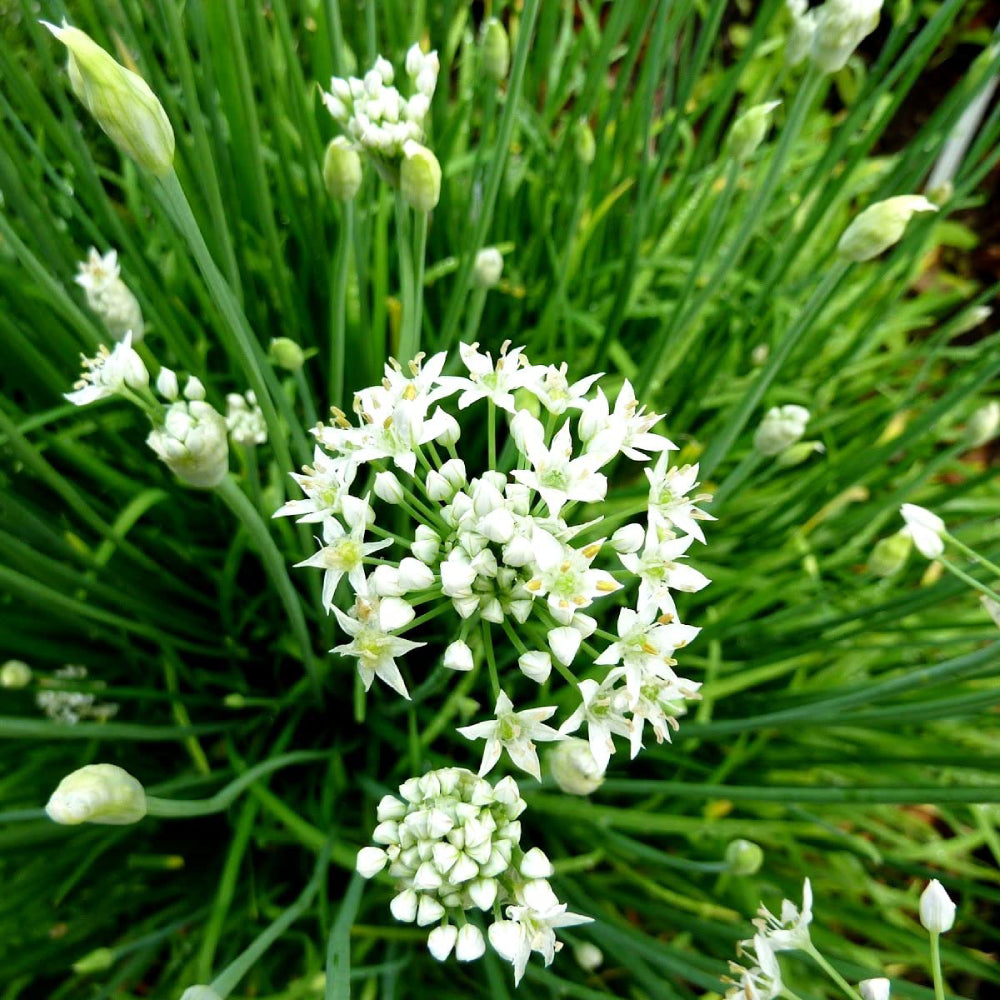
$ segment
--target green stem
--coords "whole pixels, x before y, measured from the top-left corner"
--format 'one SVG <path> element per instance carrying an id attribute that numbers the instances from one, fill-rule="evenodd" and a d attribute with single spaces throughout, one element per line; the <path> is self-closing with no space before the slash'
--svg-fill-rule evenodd
<path id="1" fill-rule="evenodd" d="M 267 423 L 270 442 L 283 472 L 290 472 L 293 468 L 286 431 L 279 421 L 277 407 L 287 423 L 301 463 L 309 462 L 311 450 L 303 430 L 271 367 L 267 362 L 263 348 L 251 329 L 234 293 L 217 266 L 206 244 L 187 198 L 174 171 L 160 180 L 158 188 L 164 207 L 186 240 L 213 299 L 225 321 L 224 331 L 232 353 L 239 358 L 243 372 L 255 393 Z"/>
<path id="2" fill-rule="evenodd" d="M 416 352 L 406 353 L 412 345 L 412 320 L 414 309 L 415 289 L 414 266 L 410 229 L 409 208 L 400 190 L 396 190 L 395 197 L 396 239 L 399 256 L 399 270 L 401 313 L 399 340 L 394 354 L 404 363 L 413 357 Z"/>
<path id="3" fill-rule="evenodd" d="M 861 1000 L 860 995 L 850 984 L 815 947 L 810 943 L 808 947 L 804 949 L 843 991 L 851 1000 Z"/>
<path id="4" fill-rule="evenodd" d="M 984 557 L 950 533 L 946 531 L 941 534 L 942 536 L 964 554 L 978 563 L 1000 578 L 1000 567 Z"/>
<path id="5" fill-rule="evenodd" d="M 930 946 L 931 962 L 935 996 L 935 1000 L 945 1000 L 945 993 L 940 951 L 940 933 L 930 933 Z"/>
<path id="6" fill-rule="evenodd" d="M 487 430 L 488 442 L 488 457 L 490 469 L 496 469 L 497 465 L 496 460 L 496 406 L 492 399 L 488 399 L 488 426 Z"/>
<path id="7" fill-rule="evenodd" d="M 209 815 L 225 811 L 240 794 L 264 776 L 287 766 L 327 759 L 328 753 L 314 751 L 296 751 L 274 757 L 249 769 L 214 795 L 206 799 L 194 800 L 165 799 L 147 795 L 147 815 L 166 818 L 189 818 Z"/>
<path id="8" fill-rule="evenodd" d="M 409 323 L 406 327 L 407 337 L 401 346 L 401 361 L 405 362 L 416 357 L 420 349 L 422 333 L 423 293 L 428 223 L 428 214 L 417 210 L 414 214 L 413 237 L 413 264 L 414 268 L 413 301 Z"/>
<path id="9" fill-rule="evenodd" d="M 949 560 L 942 556 L 937 559 L 949 572 L 968 585 L 994 600 L 1000 602 L 1000 593 L 988 587 L 970 575 L 966 573 Z"/>
<path id="10" fill-rule="evenodd" d="M 327 403 L 343 407 L 344 399 L 344 375 L 346 340 L 346 330 L 347 286 L 353 237 L 355 209 L 352 201 L 343 204 L 343 225 L 334 265 L 333 290 L 331 301 L 330 332 L 331 347 L 329 365 L 329 397 Z"/>
<path id="11" fill-rule="evenodd" d="M 293 633 L 299 646 L 300 654 L 308 674 L 318 693 L 319 687 L 319 676 L 300 598 L 289 577 L 286 563 L 269 532 L 267 525 L 231 476 L 227 476 L 217 488 L 216 492 L 246 529 L 257 548 L 265 568 L 275 587 L 288 615 Z"/>
<path id="12" fill-rule="evenodd" d="M 489 623 L 484 620 L 482 622 L 482 631 L 484 647 L 494 700 L 498 699 L 501 691 L 494 649 L 492 639 L 492 633 Z"/>

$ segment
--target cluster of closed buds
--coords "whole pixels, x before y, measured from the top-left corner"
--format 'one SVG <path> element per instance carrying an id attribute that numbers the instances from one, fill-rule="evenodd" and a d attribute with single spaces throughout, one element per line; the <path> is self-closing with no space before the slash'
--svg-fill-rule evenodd
<path id="1" fill-rule="evenodd" d="M 387 868 L 398 890 L 389 907 L 395 919 L 434 927 L 427 938 L 431 955 L 443 962 L 453 951 L 458 961 L 472 961 L 484 955 L 486 942 L 482 929 L 465 916 L 470 910 L 494 915 L 487 935 L 495 951 L 514 965 L 516 981 L 520 981 L 532 949 L 541 953 L 548 965 L 562 944 L 555 939 L 555 928 L 589 922 L 589 918 L 567 912 L 546 881 L 554 869 L 546 856 L 537 847 L 524 852 L 520 846 L 521 826 L 518 818 L 526 807 L 513 778 L 504 778 L 494 786 L 465 769 L 448 767 L 406 781 L 400 787 L 400 798 L 386 795 L 378 805 L 374 841 L 381 846 L 360 849 L 356 869 L 368 879 Z"/>

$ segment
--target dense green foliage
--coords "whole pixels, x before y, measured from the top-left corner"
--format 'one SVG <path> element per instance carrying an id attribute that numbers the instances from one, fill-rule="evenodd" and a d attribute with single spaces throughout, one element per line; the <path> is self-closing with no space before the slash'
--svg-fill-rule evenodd
<path id="1" fill-rule="evenodd" d="M 145 355 L 203 379 L 212 402 L 245 388 L 254 363 L 280 391 L 284 439 L 234 451 L 233 471 L 265 520 L 295 488 L 286 474 L 311 456 L 307 427 L 379 376 L 400 335 L 400 274 L 392 192 L 371 169 L 349 210 L 328 199 L 321 172 L 325 143 L 337 133 L 315 86 L 425 39 L 442 57 L 431 138 L 444 178 L 427 237 L 422 346 L 526 344 L 534 359 L 632 379 L 714 496 L 710 543 L 697 557 L 713 586 L 681 601 L 685 620 L 704 627 L 684 662 L 705 692 L 673 741 L 612 765 L 606 784 L 588 800 L 524 781 L 526 835 L 555 860 L 560 896 L 597 920 L 565 936 L 599 944 L 606 964 L 586 974 L 567 948 L 549 969 L 534 959 L 520 992 L 532 996 L 693 998 L 715 990 L 760 898 L 772 905 L 811 877 L 817 895 L 815 941 L 850 981 L 889 970 L 898 996 L 931 996 L 916 899 L 927 878 L 938 877 L 961 904 L 955 931 L 943 940 L 945 975 L 957 995 L 996 990 L 1000 730 L 994 725 L 1000 670 L 996 630 L 966 586 L 915 554 L 898 574 L 878 578 L 866 566 L 874 542 L 897 531 L 904 499 L 935 509 L 963 541 L 996 560 L 1000 492 L 988 450 L 970 450 L 964 423 L 998 386 L 1000 339 L 975 321 L 996 290 L 975 283 L 962 258 L 976 237 L 954 214 L 976 207 L 1000 153 L 1000 108 L 984 117 L 938 214 L 914 217 L 900 243 L 877 261 L 847 266 L 833 251 L 849 219 L 874 200 L 918 191 L 962 111 L 1000 67 L 1000 55 L 962 0 L 888 4 L 877 32 L 835 77 L 784 62 L 787 15 L 779 1 L 493 3 L 511 33 L 512 72 L 499 89 L 480 70 L 471 6 L 448 0 L 76 3 L 66 15 L 150 83 L 177 134 L 176 168 L 197 225 L 179 215 L 176 191 L 120 156 L 69 92 L 63 51 L 24 2 L 3 29 L 0 148 L 0 652 L 33 666 L 33 685 L 0 694 L 0 931 L 6 946 L 0 998 L 173 997 L 214 977 L 294 902 L 329 849 L 332 866 L 299 918 L 238 982 L 234 996 L 313 999 L 356 997 L 511 996 L 510 970 L 493 956 L 471 965 L 437 964 L 423 948 L 424 932 L 391 920 L 388 885 L 351 880 L 356 849 L 369 841 L 376 800 L 411 774 L 449 763 L 475 767 L 478 753 L 452 729 L 488 691 L 440 669 L 441 642 L 412 655 L 413 705 L 377 687 L 358 705 L 353 662 L 324 652 L 341 639 L 318 605 L 318 578 L 292 570 L 320 678 L 320 698 L 256 540 L 219 496 L 181 486 L 147 448 L 141 418 L 114 400 L 80 410 L 62 399 L 104 333 L 72 279 L 89 246 L 115 249 L 146 319 Z M 121 764 L 160 797 L 207 799 L 251 767 L 263 766 L 204 816 L 121 827 L 56 827 L 39 810 L 63 774 L 96 760 Z M 59 725 L 37 711 L 34 695 L 63 664 L 83 664 L 119 712 L 111 721 Z M 755 454 L 751 435 L 767 406 L 805 404 L 823 450 L 787 467 Z M 780 98 L 767 141 L 743 166 L 726 155 L 726 132 L 739 109 Z M 486 244 L 505 251 L 504 280 L 487 297 L 470 287 L 474 253 Z M 727 872 L 724 849 L 737 836 L 761 844 L 766 860 L 755 876 Z M 308 526 L 266 521 L 288 565 L 314 550 Z M 786 959 L 787 982 L 803 997 L 835 995 L 810 961 Z M 280 335 L 301 344 L 308 360 L 294 376 L 264 360 L 268 342 Z M 915 91 L 929 66 L 947 58 L 960 69 L 947 92 Z M 239 304 L 262 348 L 248 363 L 225 311 Z M 603 512 L 627 509 L 646 484 L 618 477 Z M 576 124 L 593 128 L 596 158 L 579 160 Z M 111 949 L 89 972 L 71 966 L 97 948 Z M 42 2 L 42 16 L 60 21 L 62 5 Z"/>

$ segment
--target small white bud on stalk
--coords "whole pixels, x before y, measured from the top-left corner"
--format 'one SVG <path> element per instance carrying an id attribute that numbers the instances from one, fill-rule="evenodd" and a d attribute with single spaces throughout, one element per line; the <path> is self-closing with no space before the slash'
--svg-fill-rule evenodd
<path id="1" fill-rule="evenodd" d="M 889 978 L 879 977 L 867 979 L 860 981 L 858 985 L 859 991 L 863 1000 L 890 1000 L 891 986 Z"/>
<path id="2" fill-rule="evenodd" d="M 483 69 L 487 77 L 499 84 L 507 77 L 510 66 L 510 41 L 506 30 L 501 22 L 496 18 L 491 18 L 483 24 L 480 43 Z"/>
<path id="3" fill-rule="evenodd" d="M 503 268 L 503 258 L 499 250 L 493 247 L 480 249 L 476 255 L 473 270 L 473 282 L 478 288 L 489 289 L 493 288 L 499 283 Z"/>
<path id="4" fill-rule="evenodd" d="M 397 506 L 403 502 L 405 495 L 401 482 L 392 471 L 382 471 L 376 475 L 373 488 L 376 495 L 385 502 Z"/>
<path id="5" fill-rule="evenodd" d="M 574 946 L 573 953 L 575 959 L 579 967 L 586 972 L 593 972 L 603 964 L 604 958 L 603 952 L 594 944 L 590 942 L 580 942 Z"/>
<path id="6" fill-rule="evenodd" d="M 438 926 L 430 932 L 427 943 L 428 949 L 432 956 L 439 961 L 444 961 L 450 954 L 456 942 L 458 931 L 454 925 Z"/>
<path id="7" fill-rule="evenodd" d="M 878 577 L 889 577 L 900 571 L 906 563 L 913 545 L 912 537 L 904 530 L 879 540 L 873 548 L 868 564 L 868 570 Z"/>
<path id="8" fill-rule="evenodd" d="M 441 172 L 440 164 L 432 151 L 410 139 L 405 145 L 400 172 L 400 187 L 406 202 L 418 212 L 428 213 L 436 207 L 440 198 Z"/>
<path id="9" fill-rule="evenodd" d="M 457 671 L 464 672 L 472 670 L 474 665 L 472 652 L 468 644 L 461 640 L 456 640 L 446 648 L 443 660 L 444 667 Z"/>
<path id="10" fill-rule="evenodd" d="M 155 385 L 158 392 L 166 399 L 170 402 L 175 402 L 179 394 L 179 386 L 176 374 L 173 370 L 165 367 L 161 367 L 156 379 Z"/>
<path id="11" fill-rule="evenodd" d="M 610 540 L 611 547 L 619 554 L 630 554 L 636 552 L 643 547 L 646 532 L 643 525 L 636 523 L 631 523 L 620 528 L 613 533 Z"/>
<path id="12" fill-rule="evenodd" d="M 603 783 L 605 771 L 594 758 L 587 741 L 580 739 L 569 739 L 557 743 L 548 753 L 546 759 L 548 769 L 556 783 L 563 792 L 574 795 L 583 796 L 591 794 Z"/>
<path id="13" fill-rule="evenodd" d="M 298 371 L 304 364 L 304 354 L 302 348 L 294 341 L 286 337 L 272 339 L 269 348 L 269 354 L 274 363 L 285 370 L 293 372 Z"/>
<path id="14" fill-rule="evenodd" d="M 147 437 L 147 444 L 181 481 L 196 488 L 210 489 L 219 485 L 228 473 L 229 465 L 228 429 L 225 419 L 208 403 L 196 398 L 186 402 L 177 402 L 168 407 L 162 424 L 155 427 Z M 194 386 L 189 383 L 185 394 L 193 392 L 197 395 L 200 383 Z"/>
<path id="15" fill-rule="evenodd" d="M 1000 401 L 992 400 L 975 411 L 970 418 L 967 425 L 965 437 L 969 447 L 978 447 L 992 440 L 1000 429 Z"/>
<path id="16" fill-rule="evenodd" d="M 754 445 L 758 452 L 765 456 L 775 456 L 786 450 L 801 439 L 810 418 L 809 410 L 801 406 L 790 404 L 784 406 L 774 407 L 768 411 L 754 434 Z"/>
<path id="17" fill-rule="evenodd" d="M 539 684 L 544 683 L 550 676 L 552 667 L 551 656 L 543 651 L 528 651 L 520 656 L 517 661 L 519 668 L 525 676 Z"/>
<path id="18" fill-rule="evenodd" d="M 333 139 L 328 145 L 325 153 L 323 165 L 323 178 L 326 189 L 331 198 L 344 203 L 351 201 L 355 198 L 362 184 L 362 167 L 359 154 L 345 137 L 341 136 Z"/>
<path id="19" fill-rule="evenodd" d="M 946 529 L 944 522 L 941 518 L 925 508 L 908 503 L 901 506 L 900 511 L 906 525 L 903 530 L 909 535 L 917 549 L 925 558 L 935 559 L 942 555 L 944 548 L 942 536 Z"/>
<path id="20" fill-rule="evenodd" d="M 473 924 L 467 924 L 459 930 L 455 947 L 455 956 L 458 961 L 465 962 L 477 960 L 485 953 L 485 940 L 481 930 Z"/>
<path id="21" fill-rule="evenodd" d="M 928 884 L 921 895 L 919 903 L 919 914 L 922 925 L 932 934 L 940 934 L 949 931 L 954 924 L 956 905 L 951 899 L 945 889 L 937 879 L 933 879 Z"/>
<path id="22" fill-rule="evenodd" d="M 136 823 L 145 817 L 147 810 L 146 796 L 142 785 L 130 774 L 118 766 L 109 764 L 95 764 L 85 766 L 64 777 L 48 801 L 46 812 L 54 822 L 64 825 L 75 825 L 87 822 L 109 825 L 124 825 Z"/>
<path id="23" fill-rule="evenodd" d="M 817 67 L 825 73 L 832 74 L 842 69 L 861 41 L 875 30 L 878 24 L 883 0 L 827 0 L 817 11 L 810 51 L 810 58 Z"/>
<path id="24" fill-rule="evenodd" d="M 20 689 L 26 687 L 32 680 L 33 672 L 27 664 L 19 660 L 9 660 L 0 667 L 0 687 L 7 689 Z"/>
<path id="25" fill-rule="evenodd" d="M 69 49 L 68 71 L 73 92 L 119 149 L 130 157 L 142 168 L 161 177 L 172 170 L 175 143 L 173 130 L 161 104 L 146 82 L 141 77 L 122 66 L 85 33 L 64 23 L 61 27 L 42 21 L 43 25 Z"/>
<path id="26" fill-rule="evenodd" d="M 903 195 L 890 198 L 873 204 L 860 213 L 849 225 L 838 242 L 837 251 L 845 259 L 855 262 L 862 262 L 876 257 L 901 239 L 912 214 L 926 212 L 936 212 L 938 207 L 922 195 Z"/>
<path id="27" fill-rule="evenodd" d="M 780 104 L 780 101 L 770 101 L 752 107 L 738 117 L 731 128 L 728 138 L 729 152 L 740 163 L 746 162 L 754 153 L 763 141 L 773 112 Z"/>

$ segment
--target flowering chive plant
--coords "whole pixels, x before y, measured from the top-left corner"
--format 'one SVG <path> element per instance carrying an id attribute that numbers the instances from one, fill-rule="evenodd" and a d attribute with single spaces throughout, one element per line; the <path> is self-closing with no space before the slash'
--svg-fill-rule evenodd
<path id="1" fill-rule="evenodd" d="M 666 455 L 676 446 L 655 430 L 662 417 L 640 406 L 626 380 L 612 406 L 593 375 L 570 384 L 564 367 L 532 365 L 522 349 L 503 346 L 496 358 L 464 343 L 458 348 L 465 375 L 444 375 L 446 354 L 386 365 L 384 381 L 355 395 L 356 425 L 342 413 L 313 431 L 320 444 L 315 464 L 296 477 L 307 498 L 288 502 L 276 513 L 323 524 L 319 552 L 305 563 L 324 570 L 323 599 L 350 640 L 333 651 L 355 659 L 366 691 L 377 677 L 405 698 L 410 696 L 403 665 L 411 679 L 427 654 L 402 660 L 421 646 L 419 626 L 432 617 L 451 615 L 450 641 L 440 654 L 445 667 L 464 672 L 486 660 L 495 703 L 494 718 L 458 729 L 469 740 L 486 740 L 479 776 L 489 773 L 505 751 L 516 767 L 540 779 L 536 741 L 559 741 L 585 724 L 592 754 L 604 768 L 615 749 L 614 735 L 628 740 L 632 758 L 640 751 L 647 724 L 658 742 L 668 738 L 687 702 L 698 697 L 699 684 L 676 673 L 674 653 L 696 638 L 699 630 L 678 620 L 673 592 L 703 589 L 710 580 L 684 561 L 693 539 L 704 541 L 696 467 L 669 467 Z M 575 690 L 578 706 L 558 729 L 547 724 L 556 706 L 514 710 L 512 678 L 499 672 L 499 647 L 516 650 L 519 672 L 539 685 L 548 681 L 553 667 Z M 620 456 L 645 466 L 649 496 L 629 513 L 646 516 L 624 526 L 600 513 L 612 465 Z M 466 466 L 459 415 L 486 409 L 488 468 L 476 471 Z M 394 521 L 372 509 L 373 496 L 401 513 Z M 544 420 L 517 406 L 515 397 L 535 400 Z M 616 634 L 601 627 L 597 615 L 617 620 Z"/>

